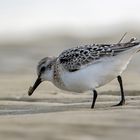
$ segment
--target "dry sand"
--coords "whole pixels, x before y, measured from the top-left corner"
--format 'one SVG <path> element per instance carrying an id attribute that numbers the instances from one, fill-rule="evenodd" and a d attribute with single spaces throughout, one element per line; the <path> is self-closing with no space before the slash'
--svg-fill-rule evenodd
<path id="1" fill-rule="evenodd" d="M 115 80 L 106 86 L 98 90 L 102 93 L 99 96 L 94 110 L 90 109 L 92 98 L 91 92 L 84 93 L 80 94 L 71 93 L 60 90 L 56 88 L 51 84 L 47 83 L 43 83 L 36 91 L 33 96 L 29 97 L 27 95 L 27 91 L 29 87 L 35 79 L 35 75 L 23 75 L 19 74 L 15 75 L 1 75 L 0 82 L 0 137 L 1 140 L 56 140 L 122 140 L 133 140 L 140 140 L 140 103 L 139 80 L 138 75 L 127 73 L 123 75 L 125 83 L 124 84 L 126 92 L 126 105 L 122 107 L 110 107 L 114 104 L 118 103 L 119 99 L 119 95 L 120 93 L 116 90 L 119 90 L 118 84 Z M 131 81 L 136 81 L 132 85 Z"/>

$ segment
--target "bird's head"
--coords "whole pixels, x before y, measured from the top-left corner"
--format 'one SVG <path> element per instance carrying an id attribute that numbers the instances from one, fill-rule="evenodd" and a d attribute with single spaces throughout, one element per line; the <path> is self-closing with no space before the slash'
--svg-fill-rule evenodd
<path id="1" fill-rule="evenodd" d="M 41 82 L 46 81 L 51 81 L 53 77 L 53 65 L 55 61 L 56 58 L 54 57 L 47 57 L 43 58 L 38 64 L 37 69 L 37 78 L 33 86 L 34 87 L 30 87 L 28 93 L 29 96 L 31 96 L 35 90 L 39 85 Z"/>

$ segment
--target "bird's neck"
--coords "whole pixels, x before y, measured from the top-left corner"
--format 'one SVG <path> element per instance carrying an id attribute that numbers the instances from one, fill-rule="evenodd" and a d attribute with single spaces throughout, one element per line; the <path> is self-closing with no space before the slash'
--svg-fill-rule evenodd
<path id="1" fill-rule="evenodd" d="M 57 87 L 61 89 L 63 89 L 64 85 L 63 81 L 61 75 L 62 77 L 62 69 L 60 65 L 59 66 L 59 62 L 55 62 L 57 63 L 54 63 L 53 68 L 53 78 L 52 83 Z"/>
<path id="2" fill-rule="evenodd" d="M 50 70 L 49 69 L 49 73 L 48 71 L 46 75 L 47 75 L 47 81 L 49 81 L 53 82 L 54 76 L 54 70 L 55 72 L 54 68 L 55 70 L 55 65 L 56 59 L 53 59 L 51 63 L 52 66 Z"/>

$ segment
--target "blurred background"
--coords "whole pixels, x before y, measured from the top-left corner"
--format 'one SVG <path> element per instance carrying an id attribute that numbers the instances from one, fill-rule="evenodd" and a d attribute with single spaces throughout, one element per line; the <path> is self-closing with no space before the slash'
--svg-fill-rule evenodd
<path id="1" fill-rule="evenodd" d="M 52 55 L 57 56 L 65 49 L 81 45 L 95 43 L 117 43 L 126 31 L 128 36 L 122 41 L 128 41 L 132 37 L 136 37 L 140 41 L 140 1 L 138 0 L 82 0 L 0 0 L 0 76 L 17 74 L 22 75 L 30 75 L 34 76 L 36 72 L 36 66 L 39 60 L 46 56 Z M 140 74 L 140 69 L 139 64 L 140 54 L 137 54 L 132 61 L 128 68 L 127 72 L 135 74 Z"/>

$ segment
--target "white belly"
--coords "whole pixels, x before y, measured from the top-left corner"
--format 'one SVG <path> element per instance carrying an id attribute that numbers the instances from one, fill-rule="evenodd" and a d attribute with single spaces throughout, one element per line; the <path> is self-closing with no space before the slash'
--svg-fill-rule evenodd
<path id="1" fill-rule="evenodd" d="M 114 79 L 124 71 L 132 57 L 132 54 L 123 54 L 118 56 L 108 57 L 104 58 L 98 62 L 83 68 L 82 69 L 75 72 L 69 72 L 65 71 L 62 75 L 62 77 L 61 77 L 66 87 L 66 90 L 77 92 L 83 92 L 89 90 L 94 89 L 106 84 Z"/>

